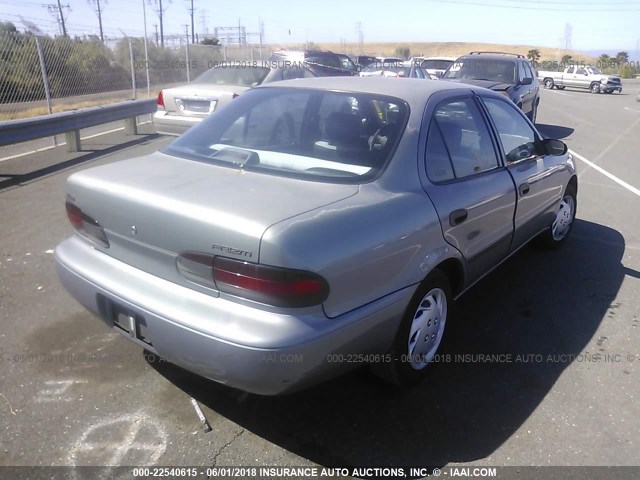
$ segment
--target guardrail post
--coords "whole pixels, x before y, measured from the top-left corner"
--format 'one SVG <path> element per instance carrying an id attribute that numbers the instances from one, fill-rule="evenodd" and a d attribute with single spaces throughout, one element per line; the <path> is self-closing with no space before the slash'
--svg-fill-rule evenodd
<path id="1" fill-rule="evenodd" d="M 67 152 L 77 152 L 81 150 L 81 146 L 80 131 L 78 130 L 73 130 L 71 131 L 65 132 L 65 138 L 67 146 Z"/>
<path id="2" fill-rule="evenodd" d="M 137 123 L 137 118 L 135 117 L 125 118 L 125 134 L 128 135 L 136 135 L 138 134 Z"/>

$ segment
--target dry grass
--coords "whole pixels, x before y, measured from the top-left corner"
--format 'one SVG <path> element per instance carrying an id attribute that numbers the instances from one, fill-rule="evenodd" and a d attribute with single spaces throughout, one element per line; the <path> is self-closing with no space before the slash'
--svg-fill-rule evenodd
<path id="1" fill-rule="evenodd" d="M 113 98 L 104 98 L 97 100 L 90 100 L 74 103 L 54 105 L 52 107 L 52 113 L 56 113 L 84 108 L 107 105 L 110 104 L 125 101 L 126 99 L 121 97 Z M 0 113 L 0 121 L 9 120 L 39 116 L 49 114 L 47 107 L 44 107 L 36 107 L 29 109 L 14 112 Z"/>
<path id="2" fill-rule="evenodd" d="M 538 49 L 541 54 L 540 61 L 560 61 L 564 55 L 570 55 L 577 61 L 593 62 L 596 58 L 577 52 L 568 50 L 544 47 L 539 47 L 527 45 L 508 45 L 484 43 L 444 42 L 398 42 L 394 43 L 364 43 L 362 54 L 378 56 L 396 56 L 396 48 L 409 48 L 411 56 L 447 56 L 456 57 L 474 51 L 497 51 L 521 54 L 526 56 L 529 50 Z M 351 54 L 360 54 L 359 45 L 350 43 L 345 46 L 335 43 L 320 43 L 315 45 L 323 49 Z M 272 45 L 272 48 L 298 48 L 302 46 L 298 45 Z"/>

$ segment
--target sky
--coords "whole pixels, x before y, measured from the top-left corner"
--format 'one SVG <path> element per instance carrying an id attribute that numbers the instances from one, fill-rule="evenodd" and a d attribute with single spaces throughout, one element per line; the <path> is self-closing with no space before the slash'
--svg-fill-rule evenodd
<path id="1" fill-rule="evenodd" d="M 477 42 L 531 45 L 558 48 L 566 44 L 565 25 L 571 24 L 570 48 L 574 50 L 626 50 L 635 58 L 640 58 L 640 0 L 392 0 L 326 0 L 322 1 L 238 0 L 233 2 L 216 0 L 193 0 L 195 9 L 195 29 L 197 33 L 213 32 L 214 27 L 237 26 L 239 21 L 249 32 L 259 32 L 259 21 L 264 23 L 264 43 L 345 42 L 353 44 L 358 42 L 357 22 L 361 27 L 364 42 Z M 103 7 L 103 25 L 106 37 L 144 36 L 143 3 L 146 4 L 148 37 L 154 36 L 158 17 L 154 8 L 158 0 L 100 0 Z M 58 34 L 59 28 L 54 13 L 49 12 L 46 4 L 57 4 L 57 0 L 0 0 L 0 20 L 13 22 L 20 30 L 25 30 L 25 22 L 32 22 L 47 34 Z M 96 0 L 60 0 L 63 5 L 70 5 L 70 10 L 64 9 L 68 33 L 74 35 L 99 33 L 97 16 L 93 8 Z M 165 34 L 185 34 L 185 24 L 190 24 L 189 9 L 191 0 L 162 0 L 165 11 Z M 259 42 L 257 34 L 248 41 Z"/>

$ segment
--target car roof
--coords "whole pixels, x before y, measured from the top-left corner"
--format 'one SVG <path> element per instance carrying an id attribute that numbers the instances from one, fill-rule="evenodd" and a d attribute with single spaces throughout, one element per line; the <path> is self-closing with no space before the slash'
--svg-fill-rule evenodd
<path id="1" fill-rule="evenodd" d="M 460 83 L 441 81 L 433 81 L 421 79 L 405 79 L 399 82 L 396 78 L 372 77 L 318 77 L 288 80 L 262 86 L 255 88 L 293 88 L 362 93 L 395 97 L 405 100 L 410 104 L 424 104 L 432 94 L 440 91 L 451 90 L 478 90 L 478 87 Z"/>
<path id="2" fill-rule="evenodd" d="M 500 61 L 500 60 L 508 62 L 515 62 L 519 60 L 523 60 L 523 58 L 515 56 L 500 54 L 486 54 L 468 54 L 460 56 L 455 60 L 458 61 L 464 59 L 486 59 Z"/>
<path id="3" fill-rule="evenodd" d="M 425 60 L 441 60 L 454 61 L 459 57 L 439 56 L 430 56 L 428 57 L 416 57 Z"/>

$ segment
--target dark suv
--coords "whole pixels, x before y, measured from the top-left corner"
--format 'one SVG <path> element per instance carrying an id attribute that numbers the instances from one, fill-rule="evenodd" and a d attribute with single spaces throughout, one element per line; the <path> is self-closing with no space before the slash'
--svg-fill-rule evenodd
<path id="1" fill-rule="evenodd" d="M 539 99 L 539 84 L 533 69 L 527 59 L 521 55 L 499 52 L 471 52 L 470 54 L 459 57 L 443 74 L 442 79 L 454 81 L 487 88 L 501 93 L 511 99 L 527 116 L 533 123 L 536 119 Z"/>
<path id="2" fill-rule="evenodd" d="M 345 67 L 341 58 L 336 54 L 330 51 L 324 50 L 279 50 L 272 53 L 269 61 L 273 63 L 273 66 L 278 68 L 287 66 L 289 61 L 293 64 L 302 64 L 314 72 L 317 76 L 350 76 L 357 75 L 357 72 Z"/>

